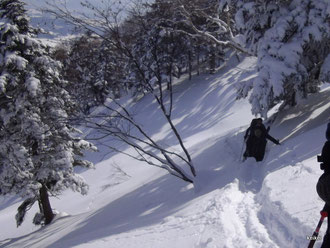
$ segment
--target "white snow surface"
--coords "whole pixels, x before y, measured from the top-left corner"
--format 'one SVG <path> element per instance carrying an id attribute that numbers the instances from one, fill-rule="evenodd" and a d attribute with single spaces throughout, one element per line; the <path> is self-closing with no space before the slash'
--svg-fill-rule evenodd
<path id="1" fill-rule="evenodd" d="M 51 225 L 39 228 L 33 225 L 31 221 L 37 209 L 37 205 L 32 208 L 21 227 L 16 228 L 14 216 L 21 200 L 12 197 L 0 198 L 0 247 L 59 248 L 68 247 L 91 248 L 225 248 L 296 248 L 307 247 L 308 243 L 307 236 L 311 236 L 320 217 L 320 212 L 324 204 L 317 194 L 315 188 L 318 178 L 322 173 L 316 160 L 316 155 L 320 153 L 325 140 L 325 129 L 330 116 L 330 87 L 324 86 L 319 94 L 310 96 L 300 107 L 282 111 L 278 115 L 270 130 L 272 136 L 281 140 L 280 147 L 268 142 L 264 161 L 257 163 L 252 157 L 243 162 L 239 161 L 243 150 L 243 136 L 253 117 L 247 100 L 235 100 L 235 84 L 256 75 L 254 59 L 247 58 L 235 67 L 220 69 L 217 74 L 196 76 L 192 81 L 184 80 L 177 82 L 174 88 L 175 105 L 173 111 L 174 121 L 193 159 L 197 172 L 194 185 L 184 182 L 160 169 L 136 161 L 121 154 L 107 153 L 106 149 L 100 149 L 99 153 L 87 154 L 96 164 L 95 169 L 80 172 L 90 186 L 89 194 L 85 196 L 69 191 L 64 192 L 59 198 L 51 198 L 52 207 L 59 212 Z M 137 118 L 146 130 L 155 138 L 170 146 L 176 146 L 175 140 L 151 96 L 147 95 L 132 105 Z M 326 223 L 321 227 L 320 238 L 325 234 Z M 322 241 L 317 241 L 315 247 L 320 247 Z M 131 150 L 127 147 L 122 149 Z"/>

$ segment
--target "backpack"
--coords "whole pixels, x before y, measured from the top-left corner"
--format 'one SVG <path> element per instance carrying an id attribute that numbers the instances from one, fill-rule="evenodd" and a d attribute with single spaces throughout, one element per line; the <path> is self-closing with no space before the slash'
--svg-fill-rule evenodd
<path id="1" fill-rule="evenodd" d="M 257 140 L 261 138 L 267 134 L 270 128 L 270 127 L 267 128 L 267 130 L 263 124 L 259 125 L 258 124 L 259 120 L 260 122 L 260 118 L 255 118 L 257 119 L 253 119 L 250 125 L 250 126 L 246 132 L 244 139 L 250 138 L 254 139 L 256 138 Z"/>
<path id="2" fill-rule="evenodd" d="M 253 131 L 253 135 L 258 138 L 262 138 L 261 137 L 263 133 L 263 131 L 258 127 L 256 127 Z"/>

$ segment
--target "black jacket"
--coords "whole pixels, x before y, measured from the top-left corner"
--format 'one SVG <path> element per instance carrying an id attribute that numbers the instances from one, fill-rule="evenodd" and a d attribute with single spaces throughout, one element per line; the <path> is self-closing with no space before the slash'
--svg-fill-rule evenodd
<path id="1" fill-rule="evenodd" d="M 330 142 L 328 139 L 324 145 L 322 149 L 321 157 L 324 165 L 324 172 L 319 179 L 317 184 L 316 186 L 317 192 L 321 199 L 326 202 L 327 205 L 330 206 Z"/>
<path id="2" fill-rule="evenodd" d="M 252 125 L 255 123 L 252 123 L 250 127 L 247 130 L 244 137 L 246 141 L 246 150 L 244 154 L 245 157 L 253 157 L 258 161 L 262 161 L 264 157 L 267 140 L 268 139 L 278 145 L 279 143 L 280 142 L 268 134 L 268 131 L 263 124 L 258 124 Z"/>
<path id="3" fill-rule="evenodd" d="M 322 161 L 324 165 L 324 168 L 330 171 L 330 140 L 327 140 L 322 149 L 322 151 L 321 155 Z"/>
<path id="4" fill-rule="evenodd" d="M 280 142 L 268 134 L 268 130 L 266 129 L 264 125 L 259 125 L 261 126 L 257 126 L 249 127 L 246 131 L 246 132 L 244 136 L 245 140 L 254 140 L 252 139 L 259 140 L 264 140 L 268 139 L 274 143 L 278 145 L 279 143 Z M 261 131 L 261 136 L 257 138 L 251 133 L 256 129 L 260 129 Z"/>

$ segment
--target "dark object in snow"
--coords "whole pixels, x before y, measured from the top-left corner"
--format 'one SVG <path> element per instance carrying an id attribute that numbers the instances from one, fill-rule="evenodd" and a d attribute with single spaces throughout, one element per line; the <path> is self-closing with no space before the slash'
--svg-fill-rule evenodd
<path id="1" fill-rule="evenodd" d="M 322 169 L 320 170 L 325 170 L 325 173 L 330 174 L 330 124 L 329 122 L 327 128 L 326 132 L 326 136 L 327 140 L 324 145 L 322 149 L 321 156 L 317 156 L 317 161 L 321 163 L 320 168 Z"/>
<path id="2" fill-rule="evenodd" d="M 270 128 L 266 129 L 262 122 L 262 118 L 255 118 L 257 119 L 253 119 L 250 126 L 247 130 L 245 134 L 244 139 L 246 143 L 246 149 L 243 155 L 244 159 L 244 160 L 248 157 L 253 157 L 258 161 L 262 161 L 264 157 L 265 153 L 266 143 L 267 145 L 267 139 L 271 140 L 274 143 L 278 145 L 280 144 L 279 140 L 278 140 L 274 138 L 268 134 Z"/>
<path id="3" fill-rule="evenodd" d="M 18 228 L 21 225 L 24 220 L 26 213 L 33 205 L 37 200 L 37 198 L 35 197 L 32 198 L 29 198 L 25 200 L 24 201 L 18 208 L 17 211 L 18 211 L 15 217 L 16 219 L 16 223 Z"/>
<path id="4" fill-rule="evenodd" d="M 329 122 L 327 128 L 326 132 L 326 136 L 327 140 L 323 146 L 321 156 L 317 156 L 318 163 L 319 162 L 321 162 L 321 169 L 325 171 L 324 172 L 319 179 L 317 183 L 316 188 L 318 194 L 323 201 L 325 201 L 325 205 L 323 210 L 330 214 L 330 124 Z M 330 221 L 328 217 L 328 227 L 325 235 L 323 241 L 321 248 L 330 247 L 330 231 L 329 227 L 330 225 Z"/>
<path id="5" fill-rule="evenodd" d="M 43 226 L 45 222 L 45 218 L 43 214 L 38 212 L 37 212 L 34 217 L 32 223 L 33 221 L 33 224 L 37 225 L 41 225 Z"/>

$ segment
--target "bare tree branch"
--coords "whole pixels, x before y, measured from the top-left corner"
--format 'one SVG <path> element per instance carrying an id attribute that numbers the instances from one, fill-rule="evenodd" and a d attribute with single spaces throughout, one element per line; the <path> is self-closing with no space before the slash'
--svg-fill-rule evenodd
<path id="1" fill-rule="evenodd" d="M 240 52 L 248 55 L 253 56 L 253 55 L 234 40 L 234 36 L 230 26 L 225 22 L 218 17 L 212 16 L 206 13 L 201 9 L 196 9 L 192 11 L 189 11 L 186 4 L 181 0 L 177 0 L 179 5 L 178 6 L 180 13 L 186 18 L 181 21 L 191 28 L 195 32 L 193 34 L 181 29 L 173 30 L 175 32 L 180 32 L 193 37 L 203 37 L 207 39 L 216 44 L 224 46 L 230 47 Z M 193 17 L 198 16 L 205 18 L 209 22 L 217 25 L 220 31 L 210 32 L 206 30 L 202 30 L 194 24 Z M 226 39 L 222 40 L 215 36 L 214 34 L 220 35 L 221 34 L 228 34 Z"/>
<path id="2" fill-rule="evenodd" d="M 167 97 L 165 97 L 161 73 L 158 70 L 159 66 L 155 69 L 150 68 L 134 55 L 133 51 L 129 43 L 125 39 L 125 34 L 122 33 L 123 29 L 119 20 L 120 14 L 120 10 L 116 11 L 109 6 L 104 9 L 98 8 L 87 1 L 82 5 L 93 11 L 93 19 L 87 15 L 70 12 L 65 5 L 59 5 L 55 3 L 50 4 L 47 12 L 72 24 L 78 27 L 89 31 L 95 34 L 105 42 L 116 48 L 117 51 L 134 65 L 143 86 L 147 92 L 152 93 L 155 99 L 167 121 L 183 152 L 183 156 L 177 152 L 171 151 L 165 148 L 153 139 L 136 121 L 128 109 L 115 99 L 113 99 L 103 106 L 108 113 L 92 115 L 85 118 L 85 123 L 87 127 L 92 127 L 101 134 L 95 139 L 99 140 L 111 136 L 133 148 L 137 152 L 137 156 L 130 154 L 119 149 L 112 145 L 103 144 L 111 150 L 122 153 L 128 156 L 166 170 L 171 174 L 176 176 L 188 182 L 193 182 L 192 178 L 170 157 L 173 156 L 188 165 L 193 176 L 197 176 L 189 153 L 185 147 L 182 139 L 171 118 L 173 107 L 173 90 L 171 84 L 169 88 L 169 104 L 167 108 Z M 151 84 L 150 80 L 145 74 L 151 73 L 157 76 L 158 80 L 155 86 Z M 144 25 L 144 21 L 137 19 L 139 25 Z M 154 54 L 154 60 L 158 63 L 157 54 Z M 149 69 L 148 73 L 145 68 Z"/>

